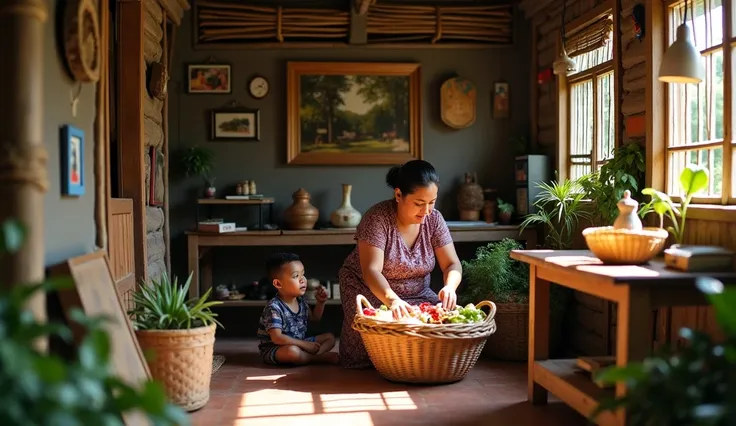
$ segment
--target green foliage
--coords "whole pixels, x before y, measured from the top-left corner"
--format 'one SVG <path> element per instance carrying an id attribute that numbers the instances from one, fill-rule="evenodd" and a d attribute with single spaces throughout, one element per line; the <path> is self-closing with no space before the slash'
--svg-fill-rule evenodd
<path id="1" fill-rule="evenodd" d="M 123 414 L 136 412 L 149 419 L 150 423 L 157 426 L 172 425 L 182 426 L 191 424 L 187 413 L 167 401 L 163 388 L 156 381 L 148 381 L 137 387 L 132 387 L 111 372 L 110 359 L 111 344 L 109 336 L 103 327 L 105 318 L 90 318 L 78 309 L 70 312 L 71 319 L 85 330 L 85 336 L 72 360 L 64 359 L 55 354 L 41 352 L 33 345 L 39 339 L 55 337 L 71 343 L 72 333 L 66 325 L 54 322 L 40 323 L 26 307 L 29 301 L 39 292 L 48 292 L 70 287 L 74 284 L 70 278 L 66 278 L 33 285 L 18 285 L 7 288 L 0 286 L 0 402 L 0 425 L 53 426 L 58 425 L 81 426 L 91 425 L 110 426 L 123 426 Z M 25 228 L 16 221 L 6 221 L 1 225 L 0 254 L 14 253 L 21 248 L 26 232 Z"/>
<path id="2" fill-rule="evenodd" d="M 510 258 L 510 251 L 523 248 L 521 244 L 512 239 L 506 238 L 500 241 L 490 243 L 477 249 L 475 258 L 469 261 L 462 261 L 463 274 L 469 283 L 468 289 L 465 295 L 468 303 L 477 303 L 490 297 L 496 303 L 527 303 L 529 290 L 529 267 L 523 263 Z"/>
<path id="3" fill-rule="evenodd" d="M 613 158 L 602 166 L 599 172 L 589 175 L 587 180 L 583 178 L 580 182 L 586 193 L 588 199 L 592 200 L 594 207 L 594 222 L 604 225 L 609 225 L 614 222 L 618 214 L 617 202 L 623 198 L 624 191 L 629 190 L 633 198 L 638 199 L 639 195 L 639 184 L 644 180 L 645 160 L 642 148 L 636 143 L 630 143 L 613 150 Z"/>
<path id="4" fill-rule="evenodd" d="M 675 205 L 672 199 L 665 193 L 656 190 L 652 188 L 645 188 L 642 193 L 651 197 L 650 202 L 641 207 L 639 214 L 643 217 L 647 214 L 653 211 L 660 217 L 660 227 L 664 227 L 664 217 L 667 216 L 673 224 L 666 229 L 673 235 L 677 244 L 682 244 L 684 240 L 687 211 L 689 205 L 695 195 L 708 187 L 709 179 L 708 169 L 704 167 L 692 164 L 688 164 L 683 170 L 680 176 L 680 181 L 682 192 L 682 196 L 679 210 Z M 680 218 L 679 224 L 677 218 Z"/>
<path id="5" fill-rule="evenodd" d="M 502 199 L 498 198 L 497 200 L 498 208 L 501 213 L 513 213 L 515 209 L 513 205 L 502 200 Z"/>
<path id="6" fill-rule="evenodd" d="M 551 184 L 544 182 L 537 183 L 536 186 L 541 189 L 534 204 L 539 210 L 535 213 L 526 215 L 521 225 L 521 232 L 528 226 L 541 224 L 545 226 L 546 232 L 545 246 L 552 249 L 569 249 L 572 245 L 574 233 L 578 231 L 578 225 L 581 220 L 590 220 L 592 216 L 583 203 L 587 195 L 582 183 L 591 179 L 590 174 L 575 180 L 566 180 L 560 183 L 554 180 Z"/>
<path id="7" fill-rule="evenodd" d="M 506 238 L 499 241 L 492 242 L 478 248 L 474 259 L 467 261 L 462 261 L 463 275 L 469 284 L 467 289 L 461 297 L 464 304 L 471 303 L 477 303 L 483 300 L 491 300 L 496 303 L 514 303 L 527 304 L 529 296 L 529 267 L 524 263 L 511 258 L 510 254 L 512 250 L 523 249 L 522 245 L 514 239 Z M 551 307 L 553 311 L 560 312 L 565 303 L 567 295 L 564 288 L 557 286 L 551 286 Z"/>
<path id="8" fill-rule="evenodd" d="M 219 301 L 207 301 L 211 293 L 211 288 L 199 299 L 186 300 L 192 276 L 191 272 L 183 287 L 178 285 L 178 281 L 175 276 L 172 283 L 165 271 L 158 280 L 152 279 L 150 284 L 141 283 L 133 295 L 135 306 L 129 313 L 135 316 L 133 323 L 138 330 L 171 330 L 188 329 L 211 325 L 215 323 L 223 327 L 215 318 L 217 314 L 212 312 L 210 308 L 223 303 Z"/>
<path id="9" fill-rule="evenodd" d="M 640 363 L 634 363 L 621 367 L 610 367 L 600 372 L 595 379 L 608 384 L 623 383 L 627 384 L 627 395 L 621 398 L 603 401 L 592 417 L 602 412 L 625 408 L 631 417 L 630 426 L 724 426 L 736 424 L 736 368 L 736 309 L 736 288 L 725 289 L 721 282 L 711 278 L 700 278 L 698 284 L 699 289 L 706 294 L 716 313 L 718 323 L 725 334 L 725 341 L 717 343 L 709 335 L 685 328 L 680 331 L 680 336 L 687 342 L 676 353 L 669 349 Z"/>
<path id="10" fill-rule="evenodd" d="M 180 172 L 186 177 L 190 177 L 197 176 L 206 179 L 209 177 L 213 164 L 214 153 L 210 150 L 202 147 L 195 146 L 183 150 L 179 154 Z"/>

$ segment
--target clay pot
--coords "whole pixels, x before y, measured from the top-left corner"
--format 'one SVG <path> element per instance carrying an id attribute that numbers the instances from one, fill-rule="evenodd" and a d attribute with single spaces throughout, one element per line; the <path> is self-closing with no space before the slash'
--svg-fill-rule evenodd
<path id="1" fill-rule="evenodd" d="M 500 212 L 499 215 L 500 223 L 504 225 L 507 225 L 511 223 L 512 216 L 513 212 Z"/>
<path id="2" fill-rule="evenodd" d="M 460 188 L 457 197 L 458 208 L 460 216 L 460 220 L 465 221 L 477 221 L 480 217 L 480 211 L 483 207 L 484 203 L 483 189 L 477 182 L 477 177 L 475 173 L 465 173 L 465 181 Z"/>
<path id="3" fill-rule="evenodd" d="M 205 197 L 208 198 L 215 198 L 216 192 L 216 188 L 212 186 L 205 188 Z"/>
<path id="4" fill-rule="evenodd" d="M 332 225 L 338 228 L 355 228 L 360 222 L 362 214 L 351 205 L 351 195 L 352 185 L 347 184 L 343 184 L 343 198 L 341 206 L 331 214 L 331 221 Z"/>
<path id="5" fill-rule="evenodd" d="M 293 203 L 284 212 L 284 219 L 288 228 L 294 230 L 312 230 L 319 218 L 319 210 L 310 203 L 311 196 L 304 188 L 300 188 L 292 194 Z"/>

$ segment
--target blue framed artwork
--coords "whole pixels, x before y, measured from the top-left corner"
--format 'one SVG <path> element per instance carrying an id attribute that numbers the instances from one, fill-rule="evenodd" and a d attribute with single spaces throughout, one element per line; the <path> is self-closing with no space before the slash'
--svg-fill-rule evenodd
<path id="1" fill-rule="evenodd" d="M 84 195 L 85 190 L 84 153 L 84 131 L 71 125 L 65 125 L 61 127 L 60 155 L 61 159 L 61 185 L 62 195 L 77 196 Z"/>

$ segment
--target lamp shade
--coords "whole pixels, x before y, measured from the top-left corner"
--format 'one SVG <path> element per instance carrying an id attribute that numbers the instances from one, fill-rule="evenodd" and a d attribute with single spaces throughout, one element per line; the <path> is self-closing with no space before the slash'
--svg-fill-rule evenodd
<path id="1" fill-rule="evenodd" d="M 663 82 L 672 83 L 699 83 L 703 81 L 705 74 L 701 54 L 692 43 L 690 28 L 686 24 L 682 24 L 677 28 L 676 39 L 664 54 L 659 73 L 659 80 Z"/>
<path id="2" fill-rule="evenodd" d="M 563 45 L 559 56 L 553 63 L 553 71 L 555 75 L 561 75 L 568 76 L 576 71 L 576 65 L 574 61 L 568 56 L 563 42 Z"/>

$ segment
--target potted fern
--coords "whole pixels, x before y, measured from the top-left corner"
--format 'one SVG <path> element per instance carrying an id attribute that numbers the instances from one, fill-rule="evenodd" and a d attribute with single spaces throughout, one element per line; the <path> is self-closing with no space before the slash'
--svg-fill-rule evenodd
<path id="1" fill-rule="evenodd" d="M 124 425 L 125 419 L 148 420 L 147 424 L 159 426 L 185 426 L 191 424 L 189 417 L 185 411 L 167 401 L 162 386 L 154 380 L 133 387 L 125 379 L 114 374 L 111 363 L 110 336 L 103 326 L 105 319 L 88 317 L 79 309 L 70 312 L 71 322 L 85 330 L 84 339 L 69 356 L 61 356 L 60 351 L 41 351 L 34 344 L 39 339 L 52 339 L 72 344 L 72 333 L 68 325 L 56 321 L 40 322 L 27 309 L 28 302 L 40 292 L 49 293 L 74 286 L 70 277 L 31 285 L 0 285 L 0 382 L 2 386 L 2 403 L 0 407 L 0 425 Z M 26 229 L 16 221 L 9 220 L 0 224 L 0 257 L 17 252 L 25 241 Z"/>
<path id="2" fill-rule="evenodd" d="M 179 286 L 176 277 L 171 281 L 165 271 L 158 280 L 152 280 L 150 284 L 141 283 L 133 295 L 135 307 L 130 311 L 140 346 L 147 356 L 147 361 L 153 377 L 162 383 L 170 400 L 188 411 L 192 411 L 203 407 L 208 402 L 210 394 L 210 383 L 216 327 L 221 324 L 215 319 L 218 314 L 211 312 L 211 307 L 223 303 L 216 301 L 208 301 L 212 289 L 209 289 L 201 298 L 186 300 L 192 276 L 191 272 L 183 287 Z"/>
<path id="3" fill-rule="evenodd" d="M 468 287 L 463 296 L 463 304 L 485 300 L 492 300 L 497 305 L 496 321 L 499 326 L 497 330 L 487 341 L 483 353 L 490 358 L 501 360 L 518 361 L 526 361 L 528 352 L 529 282 L 529 269 L 527 265 L 510 257 L 511 251 L 524 248 L 515 240 L 507 238 L 500 241 L 492 242 L 477 249 L 474 259 L 462 262 L 464 280 L 468 282 Z M 552 316 L 556 319 L 562 312 L 563 301 L 559 286 L 553 286 L 551 300 Z M 557 325 L 561 321 L 554 321 L 551 323 Z M 553 341 L 559 340 L 553 336 Z"/>
<path id="4" fill-rule="evenodd" d="M 179 174 L 185 177 L 192 177 L 196 176 L 202 178 L 205 182 L 205 188 L 204 193 L 207 198 L 214 198 L 215 191 L 214 182 L 215 178 L 211 174 L 213 166 L 213 160 L 214 154 L 212 150 L 198 146 L 194 146 L 185 149 L 179 152 Z"/>

